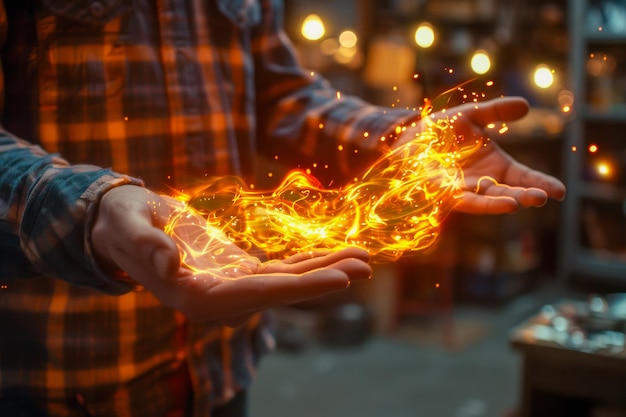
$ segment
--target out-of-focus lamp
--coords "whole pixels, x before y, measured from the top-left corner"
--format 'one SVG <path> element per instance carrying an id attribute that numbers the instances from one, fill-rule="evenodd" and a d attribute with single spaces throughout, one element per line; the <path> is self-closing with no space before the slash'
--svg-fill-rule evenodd
<path id="1" fill-rule="evenodd" d="M 316 41 L 322 38 L 325 34 L 325 26 L 322 20 L 318 15 L 314 14 L 309 14 L 304 20 L 302 24 L 301 32 L 304 38 L 311 41 Z"/>
<path id="2" fill-rule="evenodd" d="M 422 48 L 426 49 L 430 47 L 434 44 L 435 38 L 435 33 L 433 28 L 430 23 L 425 22 L 420 24 L 417 28 L 415 32 L 414 38 L 417 45 Z"/>
<path id="3" fill-rule="evenodd" d="M 534 82 L 536 86 L 542 89 L 546 89 L 552 86 L 554 82 L 554 76 L 553 71 L 543 64 L 536 67 L 533 77 Z"/>
<path id="4" fill-rule="evenodd" d="M 487 52 L 483 50 L 477 50 L 473 55 L 470 62 L 470 65 L 473 72 L 479 75 L 486 74 L 490 70 L 491 66 L 491 61 L 489 56 Z"/>
<path id="5" fill-rule="evenodd" d="M 347 48 L 354 48 L 358 42 L 358 38 L 354 31 L 348 30 L 344 30 L 339 36 L 339 42 L 342 47 Z"/>
<path id="6" fill-rule="evenodd" d="M 574 101 L 574 96 L 572 92 L 568 90 L 561 90 L 558 95 L 558 100 L 561 111 L 565 114 L 571 113 L 573 109 Z"/>
<path id="7" fill-rule="evenodd" d="M 609 179 L 613 176 L 614 170 L 612 166 L 609 162 L 605 161 L 599 161 L 596 165 L 596 170 L 597 172 L 600 177 L 605 179 Z"/>

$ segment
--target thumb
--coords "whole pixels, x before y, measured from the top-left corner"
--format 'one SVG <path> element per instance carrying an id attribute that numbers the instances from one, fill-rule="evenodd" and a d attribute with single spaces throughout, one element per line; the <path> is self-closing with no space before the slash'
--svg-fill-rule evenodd
<path id="1" fill-rule="evenodd" d="M 159 206 L 158 201 L 159 197 L 143 188 L 134 186 L 121 186 L 108 191 L 101 199 L 92 233 L 92 243 L 96 254 L 104 260 L 123 270 L 140 283 L 146 286 L 146 281 L 152 280 L 156 277 L 163 279 L 169 279 L 174 277 L 178 269 L 180 261 L 177 246 L 167 234 L 161 230 L 162 216 L 155 213 L 155 207 Z"/>

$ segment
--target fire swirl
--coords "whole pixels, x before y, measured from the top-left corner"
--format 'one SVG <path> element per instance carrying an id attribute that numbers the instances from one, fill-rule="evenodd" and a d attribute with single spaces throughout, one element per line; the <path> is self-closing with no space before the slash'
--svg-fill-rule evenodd
<path id="1" fill-rule="evenodd" d="M 370 167 L 346 186 L 336 189 L 324 189 L 315 178 L 298 169 L 291 171 L 274 191 L 254 191 L 239 178 L 233 176 L 215 178 L 206 183 L 201 190 L 193 195 L 184 197 L 176 206 L 166 231 L 175 237 L 178 243 L 186 245 L 182 252 L 188 255 L 191 250 L 196 258 L 203 253 L 212 253 L 211 245 L 219 246 L 231 242 L 246 252 L 256 249 L 264 251 L 271 259 L 320 248 L 362 247 L 370 253 L 373 261 L 389 261 L 397 259 L 405 253 L 424 249 L 432 245 L 438 238 L 442 223 L 457 203 L 460 196 L 463 174 L 458 162 L 482 146 L 482 142 L 464 143 L 456 137 L 452 127 L 455 117 L 434 121 L 428 116 L 433 107 L 426 106 L 423 113 L 426 128 L 411 140 L 385 153 Z M 201 232 L 195 233 L 191 245 L 189 236 L 176 236 L 176 229 L 194 223 Z M 220 238 L 209 237 L 217 232 Z"/>

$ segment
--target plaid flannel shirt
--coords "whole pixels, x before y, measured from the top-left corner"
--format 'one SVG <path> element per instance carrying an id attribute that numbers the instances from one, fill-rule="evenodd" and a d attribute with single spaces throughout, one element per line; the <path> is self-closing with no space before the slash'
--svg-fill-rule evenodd
<path id="1" fill-rule="evenodd" d="M 414 112 L 377 108 L 350 96 L 337 99 L 336 92 L 320 77 L 299 67 L 293 49 L 282 30 L 282 3 L 278 0 L 145 0 L 9 1 L 0 2 L 0 30 L 2 34 L 3 107 L 0 143 L 0 411 L 20 415 L 175 416 L 191 406 L 193 416 L 208 416 L 213 405 L 223 403 L 251 382 L 259 356 L 273 344 L 261 315 L 239 328 L 189 324 L 179 312 L 163 307 L 149 291 L 135 291 L 99 268 L 89 243 L 89 231 L 99 197 L 110 188 L 125 183 L 144 184 L 157 191 L 181 188 L 208 175 L 236 174 L 252 182 L 256 154 L 263 154 L 291 166 L 309 167 L 326 182 L 333 176 L 353 171 L 377 153 L 379 139 Z M 354 163 L 353 153 L 360 148 L 363 161 Z"/>

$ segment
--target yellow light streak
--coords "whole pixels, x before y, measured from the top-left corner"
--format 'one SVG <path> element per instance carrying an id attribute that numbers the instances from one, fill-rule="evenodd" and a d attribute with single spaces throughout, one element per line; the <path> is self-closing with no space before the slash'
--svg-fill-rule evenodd
<path id="1" fill-rule="evenodd" d="M 430 247 L 438 238 L 442 223 L 456 205 L 462 193 L 463 174 L 458 162 L 484 145 L 481 141 L 462 142 L 454 135 L 452 118 L 433 120 L 429 115 L 433 107 L 428 103 L 422 111 L 425 129 L 411 140 L 387 152 L 352 182 L 341 188 L 327 190 L 308 172 L 301 170 L 291 170 L 275 190 L 252 190 L 238 177 L 231 176 L 214 178 L 207 181 L 199 191 L 179 196 L 173 205 L 174 211 L 166 230 L 178 243 L 185 263 L 193 266 L 193 260 L 202 258 L 204 252 L 214 257 L 220 246 L 231 243 L 245 251 L 262 250 L 272 259 L 320 248 L 362 247 L 368 251 L 375 262 L 396 260 L 406 252 L 418 251 Z M 237 270 L 254 268 L 238 253 L 228 264 L 227 270 Z"/>

